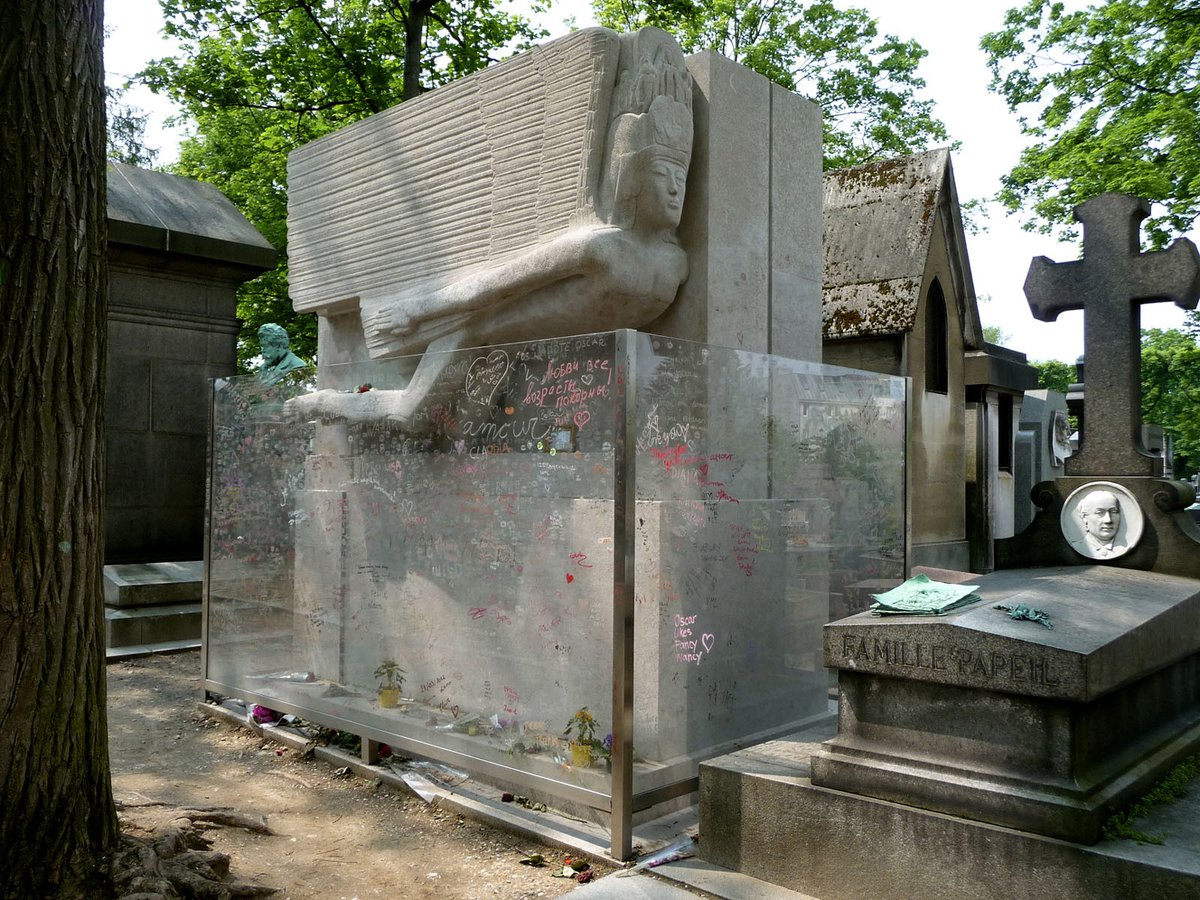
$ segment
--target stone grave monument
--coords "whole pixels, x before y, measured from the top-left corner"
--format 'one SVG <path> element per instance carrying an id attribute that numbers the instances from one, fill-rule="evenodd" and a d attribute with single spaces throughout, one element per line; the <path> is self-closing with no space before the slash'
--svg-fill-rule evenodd
<path id="1" fill-rule="evenodd" d="M 1076 208 L 1084 229 L 1084 258 L 1064 265 L 1035 258 L 1025 288 L 1034 315 L 1051 320 L 1062 308 L 1084 308 L 1086 357 L 1105 363 L 1089 366 L 1086 421 L 1079 453 L 1065 459 L 1065 475 L 1038 484 L 1036 520 L 1021 534 L 996 544 L 999 570 L 985 576 L 942 572 L 940 578 L 976 588 L 978 600 L 939 616 L 859 614 L 825 626 L 825 663 L 838 671 L 838 734 L 822 742 L 780 742 L 701 765 L 701 826 L 708 860 L 824 898 L 1008 896 L 1194 896 L 1200 892 L 1200 864 L 1144 866 L 1103 845 L 1093 850 L 1107 816 L 1141 796 L 1200 742 L 1200 532 L 1182 510 L 1193 501 L 1190 487 L 1152 477 L 1153 460 L 1138 447 L 1137 303 L 1166 298 L 1192 309 L 1200 293 L 1196 248 L 1183 239 L 1163 253 L 1138 253 L 1138 224 L 1149 212 L 1144 201 L 1106 194 Z"/>
<path id="2" fill-rule="evenodd" d="M 322 422 L 307 483 L 310 514 L 297 528 L 296 600 L 303 643 L 322 672 L 374 666 L 372 659 L 346 661 L 341 639 L 330 628 L 309 625 L 332 593 L 405 608 L 410 624 L 383 623 L 380 634 L 411 632 L 413 609 L 430 616 L 442 591 L 409 575 L 382 575 L 373 564 L 396 552 L 378 536 L 405 527 L 362 512 L 381 505 L 380 481 L 345 470 L 350 427 L 383 423 L 421 435 L 440 426 L 436 386 L 458 349 L 627 327 L 817 361 L 820 354 L 820 125 L 815 106 L 712 52 L 686 59 L 671 36 L 649 27 L 631 35 L 587 28 L 300 148 L 289 160 L 289 256 L 294 308 L 320 315 L 318 391 L 288 401 L 288 415 Z M 595 392 L 588 372 L 576 373 L 565 342 L 558 358 L 511 360 L 503 350 L 479 357 L 468 376 L 486 405 L 502 394 L 513 370 L 539 371 L 524 401 L 566 409 L 571 449 L 589 451 L 588 412 L 569 396 L 535 395 L 573 382 L 572 394 Z M 555 514 L 552 533 L 583 547 L 612 514 L 607 502 L 578 501 Z M 689 740 L 681 716 L 648 711 L 638 746 L 658 759 L 680 756 Z M 718 532 L 778 533 L 794 510 L 745 504 L 720 512 Z M 795 703 L 765 692 L 726 724 L 756 731 Z M 523 688 L 521 704 L 564 720 L 569 713 L 551 677 Z M 647 627 L 638 659 L 643 702 L 654 706 L 660 642 Z M 668 582 L 664 591 L 648 590 L 641 615 L 673 630 L 669 601 L 679 590 Z M 414 457 L 406 466 L 410 485 L 428 466 L 431 477 L 447 477 L 459 460 Z M 371 362 L 407 358 L 408 381 L 381 384 Z M 525 561 L 514 596 L 549 580 L 539 561 Z M 819 662 L 813 657 L 812 714 L 826 712 Z M 513 434 L 497 432 L 478 452 L 519 449 Z M 519 533 L 549 529 L 518 510 L 508 518 Z M 495 473 L 477 489 L 486 496 L 517 477 Z M 699 445 L 680 431 L 671 445 L 682 459 Z M 443 669 L 463 669 L 468 661 L 440 648 Z M 762 580 L 776 579 L 764 558 L 755 569 Z M 662 442 L 647 432 L 645 452 Z M 656 543 L 647 560 L 669 552 Z M 512 472 L 528 460 L 513 453 Z"/>
<path id="3" fill-rule="evenodd" d="M 1064 463 L 1073 451 L 1070 443 L 1071 431 L 1065 396 L 1053 391 L 1041 389 L 1024 392 L 1019 427 L 1014 436 L 1013 468 L 1014 488 L 1014 528 L 1016 533 L 1023 531 L 1032 521 L 1036 508 L 1032 499 L 1033 487 L 1046 481 L 1051 481 L 1064 474 Z"/>
<path id="4" fill-rule="evenodd" d="M 1079 450 L 1064 461 L 1064 474 L 1033 485 L 1033 499 L 1038 509 L 1029 529 L 996 544 L 996 568 L 1081 564 L 1092 560 L 1119 561 L 1122 567 L 1200 578 L 1200 533 L 1184 511 L 1195 499 L 1191 486 L 1161 477 L 1161 458 L 1144 447 L 1140 417 L 1140 332 L 1137 309 L 1142 302 L 1170 301 L 1185 309 L 1195 308 L 1200 293 L 1200 264 L 1194 244 L 1180 238 L 1165 252 L 1140 254 L 1139 223 L 1150 213 L 1146 202 L 1125 195 L 1103 194 L 1079 206 L 1074 213 L 1083 226 L 1084 259 L 1056 264 L 1041 256 L 1033 261 L 1024 287 L 1034 316 L 1050 322 L 1066 309 L 1084 310 L 1085 356 L 1088 361 Z M 1114 509 L 1116 521 L 1102 553 L 1087 547 L 1096 534 L 1089 512 L 1099 499 Z"/>
<path id="5" fill-rule="evenodd" d="M 421 754 L 434 748 L 457 763 L 602 809 L 609 800 L 588 784 L 604 775 L 555 765 L 565 723 L 586 709 L 612 737 L 612 781 L 631 772 L 636 740 L 639 793 L 647 808 L 694 791 L 696 760 L 830 714 L 820 640 L 831 592 L 870 573 L 901 574 L 905 563 L 902 467 L 880 469 L 878 460 L 903 457 L 906 391 L 903 379 L 820 367 L 820 118 L 813 105 L 712 52 L 686 58 L 665 32 L 585 29 L 298 148 L 289 159 L 289 267 L 295 309 L 319 315 L 319 365 L 313 389 L 285 384 L 234 386 L 217 400 L 206 686 L 360 733 Z M 408 698 L 392 713 L 374 704 L 372 672 L 403 667 Z M 630 791 L 611 788 L 613 820 Z"/>

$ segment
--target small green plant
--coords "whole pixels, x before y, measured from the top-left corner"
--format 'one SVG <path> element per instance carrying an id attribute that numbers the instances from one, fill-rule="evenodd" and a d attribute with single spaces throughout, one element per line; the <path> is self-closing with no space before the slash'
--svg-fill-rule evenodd
<path id="1" fill-rule="evenodd" d="M 1148 815 L 1155 806 L 1164 805 L 1186 796 L 1190 782 L 1200 774 L 1200 754 L 1186 759 L 1177 766 L 1147 794 L 1124 810 L 1111 816 L 1102 828 L 1104 837 L 1111 840 L 1122 839 L 1134 840 L 1140 843 L 1160 845 L 1164 843 L 1163 837 L 1143 832 L 1133 827 L 1134 820 Z"/>
<path id="2" fill-rule="evenodd" d="M 402 690 L 405 671 L 393 660 L 389 659 L 383 661 L 375 670 L 374 675 L 379 681 L 379 690 Z"/>
<path id="3" fill-rule="evenodd" d="M 590 745 L 596 745 L 595 734 L 598 726 L 596 720 L 589 712 L 587 707 L 581 707 L 568 721 L 567 726 L 563 733 L 564 736 L 576 743 Z"/>

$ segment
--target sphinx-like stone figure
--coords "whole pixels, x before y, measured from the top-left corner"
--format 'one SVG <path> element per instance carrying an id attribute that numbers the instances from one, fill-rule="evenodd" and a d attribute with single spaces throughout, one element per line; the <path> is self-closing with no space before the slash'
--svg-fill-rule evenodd
<path id="1" fill-rule="evenodd" d="M 620 67 L 611 93 L 601 172 L 594 194 L 575 216 L 576 223 L 562 232 L 483 265 L 437 275 L 418 284 L 385 293 L 360 292 L 359 307 L 366 349 L 373 359 L 425 353 L 406 388 L 355 393 L 325 390 L 292 400 L 294 411 L 328 420 L 368 421 L 386 418 L 407 422 L 439 375 L 451 349 L 646 325 L 666 310 L 688 274 L 688 261 L 677 236 L 692 145 L 691 78 L 676 42 L 662 31 L 648 29 L 620 37 Z"/>

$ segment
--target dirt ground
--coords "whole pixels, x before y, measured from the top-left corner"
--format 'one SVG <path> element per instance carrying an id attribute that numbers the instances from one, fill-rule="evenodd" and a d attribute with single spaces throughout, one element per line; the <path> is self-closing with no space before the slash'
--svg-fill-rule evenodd
<path id="1" fill-rule="evenodd" d="M 215 850 L 230 855 L 234 876 L 278 888 L 280 899 L 455 898 L 463 900 L 558 897 L 580 886 L 572 881 L 550 876 L 556 867 L 534 869 L 519 863 L 530 852 L 561 864 L 563 852 L 426 804 L 422 799 L 337 771 L 325 762 L 303 759 L 297 750 L 277 751 L 278 745 L 204 715 L 196 705 L 201 696 L 199 653 L 193 652 L 113 662 L 108 667 L 110 751 L 114 792 L 119 802 L 134 805 L 150 803 L 184 807 L 228 807 L 241 814 L 264 818 L 276 835 L 255 834 L 240 828 L 218 827 L 209 832 Z M 138 816 L 136 807 L 122 815 Z M 598 867 L 597 876 L 612 870 Z"/>

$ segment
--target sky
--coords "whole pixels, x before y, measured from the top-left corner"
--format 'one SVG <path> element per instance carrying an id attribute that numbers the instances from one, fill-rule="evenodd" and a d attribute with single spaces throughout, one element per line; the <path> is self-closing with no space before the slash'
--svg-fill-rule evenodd
<path id="1" fill-rule="evenodd" d="M 923 95 L 936 101 L 935 113 L 962 147 L 953 153 L 952 162 L 960 202 L 993 197 L 1000 186 L 1000 178 L 1016 164 L 1025 139 L 1000 97 L 987 91 L 989 76 L 983 52 L 977 47 L 982 34 L 1000 28 L 1005 11 L 1020 0 L 848 0 L 838 5 L 863 7 L 879 20 L 880 31 L 906 39 L 915 37 L 929 53 L 918 71 L 928 84 Z M 1032 257 L 1046 256 L 1055 261 L 1069 261 L 1078 257 L 1078 246 L 1021 230 L 1019 216 L 1008 216 L 997 204 L 989 204 L 982 232 L 967 236 L 967 249 L 983 324 L 998 326 L 1007 337 L 1005 345 L 1027 354 L 1031 361 L 1053 359 L 1072 362 L 1083 352 L 1083 317 L 1080 311 L 1062 313 L 1055 323 L 1041 323 L 1031 316 L 1021 288 Z M 121 85 L 150 59 L 172 54 L 174 46 L 161 35 L 162 15 L 157 0 L 106 0 L 106 67 L 111 85 Z M 165 128 L 165 119 L 174 112 L 167 103 L 144 88 L 133 88 L 124 101 L 151 114 L 146 143 L 160 150 L 159 165 L 174 161 L 182 131 Z M 555 38 L 568 30 L 563 20 L 571 16 L 580 27 L 594 22 L 587 0 L 555 0 L 552 12 L 539 20 Z M 1183 322 L 1184 311 L 1168 303 L 1142 306 L 1142 328 L 1176 328 Z M 1070 8 L 1082 7 L 1080 0 L 1067 0 Z M 1200 244 L 1200 234 L 1195 231 L 1187 236 Z"/>

